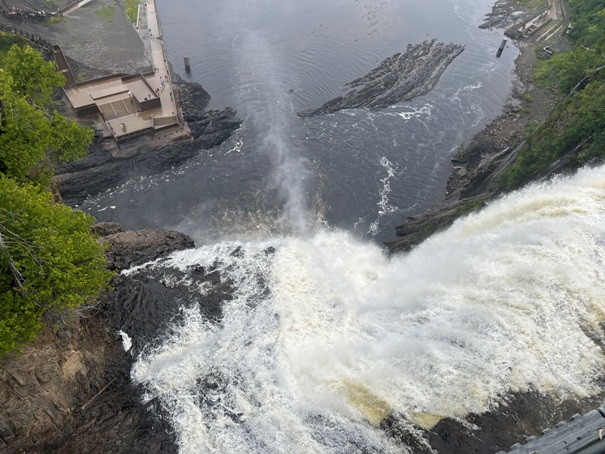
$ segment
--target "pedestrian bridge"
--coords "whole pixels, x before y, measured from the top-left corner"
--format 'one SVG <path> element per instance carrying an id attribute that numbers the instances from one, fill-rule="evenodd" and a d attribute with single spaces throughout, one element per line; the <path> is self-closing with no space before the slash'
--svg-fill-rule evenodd
<path id="1" fill-rule="evenodd" d="M 528 438 L 526 443 L 513 445 L 508 453 L 513 454 L 605 454 L 605 405 L 584 415 L 573 415 L 569 421 L 561 421 L 553 428 L 544 429 L 541 436 Z M 497 454 L 507 454 L 504 450 Z"/>

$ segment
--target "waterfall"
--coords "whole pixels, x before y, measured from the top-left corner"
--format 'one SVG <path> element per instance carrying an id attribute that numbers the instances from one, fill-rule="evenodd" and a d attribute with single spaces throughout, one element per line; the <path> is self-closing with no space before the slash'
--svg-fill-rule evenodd
<path id="1" fill-rule="evenodd" d="M 380 429 L 380 421 L 393 413 L 421 428 L 429 428 L 445 417 L 461 418 L 490 409 L 506 394 L 531 390 L 555 397 L 588 396 L 600 391 L 598 383 L 605 361 L 598 339 L 602 339 L 605 316 L 605 167 L 582 170 L 575 176 L 532 186 L 500 199 L 478 213 L 462 218 L 446 231 L 429 239 L 409 254 L 387 258 L 376 245 L 363 242 L 342 231 L 318 231 L 303 237 L 279 237 L 263 243 L 221 243 L 175 254 L 166 262 L 149 265 L 146 269 L 189 268 L 193 266 L 216 266 L 223 279 L 231 279 L 236 289 L 232 299 L 222 303 L 223 314 L 219 324 L 205 319 L 196 304 L 182 307 L 184 317 L 155 348 L 143 349 L 133 370 L 133 379 L 146 387 L 149 399 L 158 397 L 169 414 L 183 453 L 289 453 L 410 452 L 410 448 L 398 445 Z M 205 286 L 190 288 L 202 299 Z"/>

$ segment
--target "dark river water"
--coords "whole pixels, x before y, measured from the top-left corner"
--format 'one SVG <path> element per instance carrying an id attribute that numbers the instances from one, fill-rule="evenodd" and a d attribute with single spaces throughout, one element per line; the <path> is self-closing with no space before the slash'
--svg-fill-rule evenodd
<path id="1" fill-rule="evenodd" d="M 278 233 L 308 234 L 320 227 L 336 227 L 379 242 L 392 238 L 396 224 L 437 204 L 445 195 L 445 186 L 455 150 L 499 114 L 510 92 L 516 48 L 509 46 L 500 59 L 494 58 L 503 32 L 479 30 L 478 26 L 492 5 L 484 0 L 351 0 L 259 1 L 157 0 L 168 57 L 183 78 L 201 83 L 212 96 L 210 108 L 234 107 L 244 123 L 231 139 L 216 149 L 205 151 L 186 165 L 157 176 L 144 175 L 85 203 L 83 207 L 102 220 L 116 220 L 130 228 L 155 227 L 179 229 L 204 242 L 228 239 L 263 238 Z M 367 73 L 384 59 L 414 43 L 434 38 L 467 46 L 464 52 L 453 61 L 430 94 L 378 111 L 355 109 L 313 118 L 300 119 L 295 112 L 313 108 L 342 93 L 344 84 Z M 183 56 L 191 59 L 191 74 L 185 74 Z"/>

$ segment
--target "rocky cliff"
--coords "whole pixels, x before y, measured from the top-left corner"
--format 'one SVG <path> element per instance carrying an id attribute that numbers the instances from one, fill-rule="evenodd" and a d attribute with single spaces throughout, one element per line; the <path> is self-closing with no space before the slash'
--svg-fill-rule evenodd
<path id="1" fill-rule="evenodd" d="M 142 389 L 130 382 L 130 372 L 134 359 L 130 353 L 125 352 L 119 332 L 127 319 L 132 324 L 139 323 L 133 316 L 133 301 L 140 307 L 145 307 L 145 299 L 136 283 L 119 275 L 112 281 L 113 291 L 102 297 L 95 305 L 54 324 L 18 356 L 6 358 L 0 372 L 0 453 L 32 452 L 51 453 L 167 453 L 176 452 L 175 438 L 167 422 L 161 419 L 161 410 L 155 401 L 142 404 Z M 193 247 L 193 241 L 183 233 L 152 230 L 124 232 L 115 223 L 96 226 L 98 232 L 106 235 L 103 239 L 108 245 L 109 267 L 116 270 L 163 257 L 174 251 Z"/>

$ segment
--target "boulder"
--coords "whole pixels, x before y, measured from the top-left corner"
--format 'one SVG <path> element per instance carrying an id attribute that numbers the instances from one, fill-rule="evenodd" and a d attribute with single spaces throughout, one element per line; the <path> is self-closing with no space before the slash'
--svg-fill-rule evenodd
<path id="1" fill-rule="evenodd" d="M 108 265 L 109 269 L 119 270 L 142 264 L 168 255 L 176 251 L 187 249 L 195 247 L 194 241 L 188 235 L 174 231 L 165 231 L 154 229 L 145 229 L 143 230 L 129 231 L 116 233 L 103 237 L 102 241 L 109 245 L 106 253 L 108 261 Z"/>

